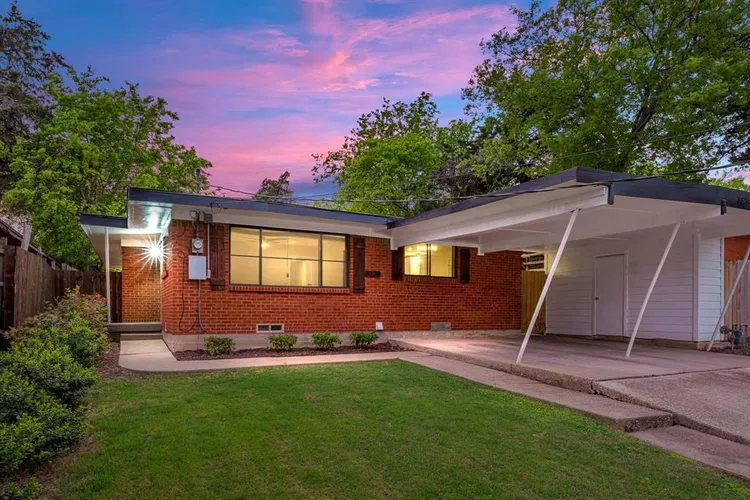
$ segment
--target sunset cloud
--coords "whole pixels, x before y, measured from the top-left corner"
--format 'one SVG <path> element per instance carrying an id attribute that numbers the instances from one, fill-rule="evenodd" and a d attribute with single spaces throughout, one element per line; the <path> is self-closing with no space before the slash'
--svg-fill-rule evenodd
<path id="1" fill-rule="evenodd" d="M 296 182 L 310 181 L 311 154 L 337 147 L 360 114 L 378 106 L 383 98 L 409 100 L 426 90 L 440 99 L 456 99 L 481 57 L 479 42 L 502 27 L 509 26 L 513 19 L 506 6 L 474 6 L 440 9 L 429 7 L 386 17 L 370 17 L 331 0 L 304 0 L 300 5 L 300 21 L 295 23 L 267 22 L 243 28 L 176 33 L 168 37 L 146 62 L 156 75 L 149 88 L 167 98 L 183 119 L 176 130 L 179 140 L 195 145 L 199 152 L 214 163 L 213 183 L 253 190 L 264 177 L 276 177 L 287 168 Z M 393 1 L 375 3 L 388 8 L 400 8 Z"/>

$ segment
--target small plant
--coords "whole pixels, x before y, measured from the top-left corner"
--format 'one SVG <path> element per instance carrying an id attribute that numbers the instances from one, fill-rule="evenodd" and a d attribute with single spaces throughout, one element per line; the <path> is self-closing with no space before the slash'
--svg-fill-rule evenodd
<path id="1" fill-rule="evenodd" d="M 337 334 L 332 334 L 328 332 L 322 333 L 316 333 L 312 335 L 313 342 L 317 348 L 322 349 L 329 349 L 333 348 L 337 344 L 341 344 L 342 342 Z"/>
<path id="2" fill-rule="evenodd" d="M 221 355 L 232 354 L 235 350 L 234 342 L 231 338 L 223 337 L 216 337 L 212 336 L 206 338 L 204 341 L 207 353 L 211 356 L 216 356 Z"/>
<path id="3" fill-rule="evenodd" d="M 369 332 L 355 332 L 350 335 L 350 340 L 351 344 L 359 347 L 368 346 L 372 344 L 379 339 L 379 335 L 374 331 Z"/>
<path id="4" fill-rule="evenodd" d="M 273 350 L 291 350 L 293 346 L 297 343 L 297 336 L 290 334 L 280 334 L 276 335 L 271 335 L 269 338 L 270 343 Z"/>

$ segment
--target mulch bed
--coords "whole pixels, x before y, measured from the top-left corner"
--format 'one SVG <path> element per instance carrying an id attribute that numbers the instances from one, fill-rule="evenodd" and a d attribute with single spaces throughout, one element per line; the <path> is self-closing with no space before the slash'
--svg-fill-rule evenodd
<path id="1" fill-rule="evenodd" d="M 407 349 L 388 343 L 379 343 L 367 347 L 345 346 L 341 346 L 328 350 L 309 347 L 295 348 L 289 351 L 278 351 L 267 348 L 243 349 L 228 355 L 209 356 L 205 350 L 191 350 L 175 352 L 173 353 L 176 359 L 180 361 L 201 360 L 229 359 L 242 358 L 275 357 L 303 356 L 322 355 L 356 354 L 361 353 L 410 351 Z"/>

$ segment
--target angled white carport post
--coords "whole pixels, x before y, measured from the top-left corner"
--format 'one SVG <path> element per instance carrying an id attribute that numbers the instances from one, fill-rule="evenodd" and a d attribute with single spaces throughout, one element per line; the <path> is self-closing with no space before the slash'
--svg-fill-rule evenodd
<path id="1" fill-rule="evenodd" d="M 521 363 L 527 345 L 533 328 L 539 315 L 558 265 L 578 214 L 581 208 L 577 208 L 572 211 L 570 219 L 548 274 L 543 288 L 532 316 L 516 361 L 517 365 Z"/>
<path id="2" fill-rule="evenodd" d="M 626 354 L 626 358 L 630 356 L 636 336 L 652 293 L 656 283 L 662 270 L 663 266 L 670 251 L 681 223 L 677 222 L 674 227 L 666 247 L 652 279 L 641 307 L 632 333 L 629 342 Z"/>
<path id="3" fill-rule="evenodd" d="M 104 262 L 105 270 L 105 290 L 107 314 L 107 323 L 110 324 L 111 322 L 111 310 L 110 287 L 110 252 L 109 231 L 108 227 L 105 227 L 105 264 Z"/>
<path id="4" fill-rule="evenodd" d="M 729 294 L 725 301 L 725 302 L 712 334 L 707 351 L 711 351 L 715 338 L 719 330 L 726 312 L 745 270 L 750 254 L 750 244 L 748 247 L 744 255 L 742 264 L 733 284 Z"/>

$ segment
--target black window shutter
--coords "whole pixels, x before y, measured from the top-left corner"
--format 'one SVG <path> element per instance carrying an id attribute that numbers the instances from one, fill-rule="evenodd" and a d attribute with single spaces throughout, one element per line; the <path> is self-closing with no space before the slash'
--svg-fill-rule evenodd
<path id="1" fill-rule="evenodd" d="M 211 224 L 210 229 L 210 239 L 209 243 L 210 255 L 209 269 L 211 274 L 210 281 L 212 289 L 222 289 L 225 285 L 225 232 L 226 226 L 222 224 Z"/>
<path id="2" fill-rule="evenodd" d="M 362 237 L 356 237 L 353 239 L 354 253 L 354 293 L 365 293 L 365 239 Z"/>
<path id="3" fill-rule="evenodd" d="M 470 249 L 466 248 L 461 248 L 459 252 L 460 256 L 459 260 L 460 264 L 459 275 L 461 283 L 470 283 L 470 265 L 471 253 Z"/>
<path id="4" fill-rule="evenodd" d="M 403 280 L 404 276 L 404 247 L 401 247 L 396 250 L 391 250 L 392 260 L 392 279 L 398 281 Z"/>

